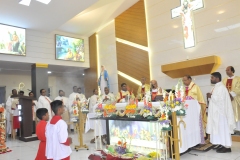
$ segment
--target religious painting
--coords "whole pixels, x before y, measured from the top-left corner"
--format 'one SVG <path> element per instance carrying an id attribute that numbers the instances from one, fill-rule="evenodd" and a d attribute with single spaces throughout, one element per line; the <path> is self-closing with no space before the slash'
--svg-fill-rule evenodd
<path id="1" fill-rule="evenodd" d="M 109 133 L 110 145 L 114 145 L 113 146 L 117 144 L 119 140 L 124 139 L 127 143 L 127 148 L 130 148 L 131 152 L 134 151 L 140 153 L 147 154 L 151 152 L 156 151 L 157 138 L 157 134 L 156 123 L 145 122 L 137 121 L 127 121 L 109 120 Z M 166 150 L 166 146 L 164 144 L 164 138 L 161 144 L 157 143 L 159 148 L 164 154 L 164 150 Z"/>
<path id="2" fill-rule="evenodd" d="M 193 14 L 193 10 L 196 10 L 204 7 L 203 0 L 181 0 L 181 6 L 174 9 L 172 9 L 171 16 L 172 14 L 172 18 L 174 18 L 180 16 L 181 16 L 182 20 L 182 25 L 184 41 L 184 47 L 187 48 L 194 47 L 195 45 L 195 40 L 194 23 Z"/>
<path id="3" fill-rule="evenodd" d="M 26 56 L 26 41 L 25 34 L 26 30 L 22 28 L 0 24 L 0 53 L 5 54 L 17 55 L 22 56 Z"/>
<path id="4" fill-rule="evenodd" d="M 56 35 L 56 59 L 59 60 L 73 61 L 82 62 L 85 60 L 84 47 L 84 41 L 83 39 L 67 37 L 66 36 Z"/>

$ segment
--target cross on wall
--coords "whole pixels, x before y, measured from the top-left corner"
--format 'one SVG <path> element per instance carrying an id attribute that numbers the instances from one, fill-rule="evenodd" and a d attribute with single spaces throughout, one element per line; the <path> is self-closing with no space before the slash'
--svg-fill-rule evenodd
<path id="1" fill-rule="evenodd" d="M 182 23 L 184 39 L 184 48 L 190 48 L 195 46 L 195 36 L 193 20 L 193 14 L 192 12 L 199 9 L 204 8 L 204 4 L 203 0 L 180 0 L 180 6 L 171 10 L 171 15 L 172 19 L 181 16 L 182 18 Z"/>

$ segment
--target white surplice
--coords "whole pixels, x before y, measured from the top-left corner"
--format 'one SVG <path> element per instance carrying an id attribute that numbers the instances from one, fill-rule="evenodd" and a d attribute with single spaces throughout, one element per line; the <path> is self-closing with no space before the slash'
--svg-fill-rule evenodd
<path id="1" fill-rule="evenodd" d="M 231 134 L 233 134 L 236 127 L 232 105 L 230 97 L 228 91 L 221 81 L 220 83 L 215 84 L 215 86 L 212 91 L 212 95 L 210 99 L 209 98 L 208 118 L 207 129 L 207 133 L 210 134 L 210 142 L 213 144 L 219 145 L 228 146 L 228 147 L 232 145 Z"/>
<path id="2" fill-rule="evenodd" d="M 72 152 L 71 147 L 64 144 L 67 140 L 68 139 L 67 124 L 61 119 L 54 124 L 52 124 L 49 122 L 47 123 L 45 135 L 46 135 L 46 155 L 47 159 L 60 160 L 65 158 L 69 156 Z"/>
<path id="3" fill-rule="evenodd" d="M 49 120 L 53 117 L 53 113 L 51 109 L 50 103 L 52 102 L 47 96 L 43 96 L 41 95 L 38 100 L 38 108 L 44 108 L 48 109 L 49 119 Z"/>
<path id="4" fill-rule="evenodd" d="M 97 95 L 93 95 L 90 97 L 89 108 L 89 113 L 95 113 L 94 105 L 95 106 L 96 105 L 99 98 L 99 96 Z"/>

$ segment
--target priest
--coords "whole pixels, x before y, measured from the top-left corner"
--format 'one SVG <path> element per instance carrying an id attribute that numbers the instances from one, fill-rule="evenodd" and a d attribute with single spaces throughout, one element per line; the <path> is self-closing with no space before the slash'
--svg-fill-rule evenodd
<path id="1" fill-rule="evenodd" d="M 185 86 L 185 95 L 190 97 L 196 100 L 197 100 L 201 107 L 202 121 L 203 126 L 204 130 L 204 136 L 206 132 L 207 119 L 206 110 L 206 104 L 203 97 L 202 92 L 199 86 L 195 84 L 192 80 L 191 76 L 189 75 L 185 75 L 182 79 L 183 82 Z"/>
<path id="2" fill-rule="evenodd" d="M 210 134 L 210 141 L 212 144 L 219 145 L 217 149 L 217 153 L 224 153 L 231 152 L 231 147 L 232 143 L 231 134 L 233 134 L 235 127 L 236 129 L 236 124 L 234 119 L 234 115 L 231 100 L 228 91 L 224 85 L 221 81 L 221 75 L 219 72 L 215 72 L 211 74 L 211 83 L 215 85 L 211 92 L 212 93 L 207 93 L 207 97 L 209 101 L 208 118 L 207 129 L 207 133 Z"/>
<path id="3" fill-rule="evenodd" d="M 158 87 L 158 84 L 156 80 L 151 80 L 150 84 L 151 83 L 150 93 L 151 91 L 151 101 L 157 101 L 161 99 L 157 99 L 157 97 L 162 96 L 164 91 L 163 91 L 161 87 Z"/>
<path id="4" fill-rule="evenodd" d="M 49 117 L 49 119 L 50 121 L 53 116 L 54 114 L 52 111 L 50 103 L 52 102 L 50 98 L 46 96 L 46 91 L 45 89 L 41 89 L 40 92 L 41 95 L 38 100 L 38 108 L 44 108 L 48 109 Z"/>
<path id="5" fill-rule="evenodd" d="M 71 122 L 70 121 L 69 113 L 68 104 L 68 98 L 64 96 L 65 94 L 63 90 L 59 90 L 59 96 L 55 98 L 55 100 L 59 100 L 63 102 L 64 109 L 65 109 L 63 114 L 62 115 L 62 119 L 67 123 Z"/>
<path id="6" fill-rule="evenodd" d="M 71 119 L 75 118 L 73 114 L 73 111 L 72 106 L 74 103 L 75 102 L 79 100 L 82 101 L 86 100 L 85 95 L 81 93 L 79 93 L 77 92 L 79 91 L 77 87 L 78 86 L 73 86 L 73 93 L 70 94 L 68 100 L 68 104 L 70 116 Z M 73 133 L 74 129 L 73 130 L 74 126 L 72 124 L 71 126 L 71 130 Z M 81 92 L 81 88 L 80 91 Z"/>
<path id="7" fill-rule="evenodd" d="M 115 102 L 116 100 L 115 101 L 115 97 L 111 92 L 110 94 L 109 89 L 110 88 L 106 87 L 104 89 L 104 94 L 101 95 L 102 101 L 103 99 L 103 104 L 110 104 Z"/>
<path id="8" fill-rule="evenodd" d="M 117 99 L 117 103 L 125 103 L 126 102 L 125 98 L 127 97 L 125 96 L 131 96 L 128 98 L 135 98 L 134 94 L 130 91 L 127 90 L 127 84 L 126 83 L 122 83 L 121 86 L 121 90 L 122 91 L 118 92 L 116 99 Z"/>
<path id="9" fill-rule="evenodd" d="M 93 94 L 90 98 L 89 107 L 89 113 L 94 113 L 94 106 L 96 105 L 99 98 L 98 91 L 99 90 L 95 89 L 93 90 Z"/>
<path id="10" fill-rule="evenodd" d="M 137 98 L 140 100 L 142 100 L 145 95 L 146 92 L 150 91 L 150 85 L 148 84 L 146 84 L 146 78 L 144 77 L 142 77 L 141 80 L 142 85 L 140 86 L 139 87 L 137 93 Z"/>
<path id="11" fill-rule="evenodd" d="M 223 80 L 223 82 L 227 89 L 229 93 L 229 95 L 231 99 L 232 104 L 235 118 L 236 124 L 236 131 L 240 131 L 240 77 L 234 75 L 235 71 L 234 67 L 230 66 L 229 65 L 226 69 L 226 73 L 228 77 Z"/>

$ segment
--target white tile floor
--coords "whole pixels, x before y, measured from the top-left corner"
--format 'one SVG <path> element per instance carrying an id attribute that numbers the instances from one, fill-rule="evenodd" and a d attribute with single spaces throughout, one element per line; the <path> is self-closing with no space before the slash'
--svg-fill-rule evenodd
<path id="1" fill-rule="evenodd" d="M 24 142 L 17 140 L 10 140 L 7 142 L 7 146 L 12 150 L 12 152 L 5 154 L 0 155 L 0 160 L 34 160 L 36 155 L 39 143 L 39 141 L 28 142 Z M 191 152 L 181 156 L 181 160 L 240 160 L 240 143 L 234 142 L 233 141 L 232 152 L 233 153 L 221 153 L 223 154 L 218 153 L 217 154 L 215 150 L 211 150 L 207 152 L 201 152 L 191 151 Z M 92 153 L 93 153 L 95 149 L 95 145 L 89 143 L 90 139 L 94 138 L 93 137 L 93 132 L 91 132 L 87 134 L 84 134 L 84 138 L 85 142 L 89 147 L 89 150 L 81 150 L 77 152 L 76 153 L 75 149 L 71 155 L 71 160 L 88 160 L 88 156 Z M 73 138 L 73 143 L 72 148 L 74 149 L 74 145 L 78 145 L 78 141 L 77 134 L 69 134 L 71 135 L 69 136 Z M 194 154 L 196 155 L 191 155 Z"/>

